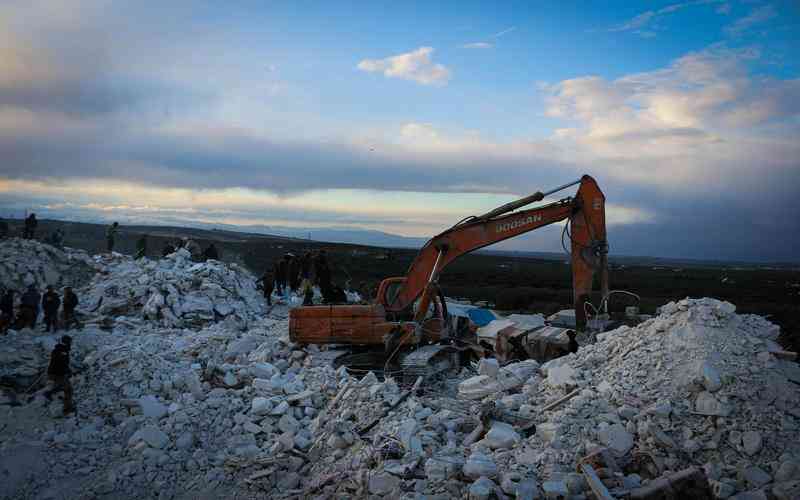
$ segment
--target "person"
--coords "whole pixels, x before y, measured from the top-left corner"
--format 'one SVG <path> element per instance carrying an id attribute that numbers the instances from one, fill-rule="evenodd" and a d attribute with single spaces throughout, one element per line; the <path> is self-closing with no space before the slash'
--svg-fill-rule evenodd
<path id="1" fill-rule="evenodd" d="M 35 232 L 38 225 L 38 221 L 35 213 L 31 213 L 25 220 L 24 232 L 23 237 L 26 239 L 35 239 Z"/>
<path id="2" fill-rule="evenodd" d="M 66 330 L 69 331 L 72 324 L 78 327 L 80 326 L 77 319 L 75 310 L 79 302 L 78 298 L 71 287 L 67 286 L 64 290 L 62 303 L 63 325 Z"/>
<path id="3" fill-rule="evenodd" d="M 272 306 L 271 300 L 271 296 L 274 288 L 274 277 L 270 275 L 269 270 L 265 270 L 262 276 L 259 281 L 261 285 L 264 296 L 268 306 Z"/>
<path id="4" fill-rule="evenodd" d="M 21 297 L 20 311 L 21 319 L 21 328 L 27 327 L 31 328 L 35 327 L 39 312 L 40 296 L 34 285 L 30 285 L 26 291 Z"/>
<path id="5" fill-rule="evenodd" d="M 288 275 L 288 266 L 290 258 L 290 254 L 287 253 L 279 263 L 279 278 L 281 285 L 282 295 L 288 295 L 288 283 L 287 279 Z"/>
<path id="6" fill-rule="evenodd" d="M 52 245 L 59 249 L 63 249 L 64 234 L 63 230 L 59 228 L 54 231 L 51 236 L 51 241 Z"/>
<path id="7" fill-rule="evenodd" d="M 324 249 L 319 252 L 314 260 L 314 272 L 316 280 L 316 284 L 320 286 L 320 289 L 331 287 L 331 272 L 328 264 L 326 251 Z"/>
<path id="8" fill-rule="evenodd" d="M 290 288 L 292 292 L 297 292 L 299 288 L 300 266 L 299 259 L 295 256 L 291 254 L 291 258 L 288 264 L 288 281 Z"/>
<path id="9" fill-rule="evenodd" d="M 115 245 L 115 240 L 119 227 L 119 223 L 115 221 L 111 225 L 107 227 L 106 233 L 107 247 L 107 252 L 112 253 Z"/>
<path id="10" fill-rule="evenodd" d="M 312 258 L 312 254 L 309 250 L 303 256 L 300 263 L 300 269 L 301 277 L 303 280 L 312 278 L 311 277 Z"/>
<path id="11" fill-rule="evenodd" d="M 273 279 L 277 295 L 282 296 L 284 292 L 284 287 L 285 285 L 282 278 L 282 268 L 283 260 L 279 260 L 274 263 L 273 268 Z"/>
<path id="12" fill-rule="evenodd" d="M 48 285 L 45 293 L 42 297 L 42 309 L 44 313 L 45 331 L 50 332 L 52 326 L 54 333 L 58 330 L 57 318 L 61 300 L 57 293 L 54 290 L 52 285 Z"/>
<path id="13" fill-rule="evenodd" d="M 202 251 L 200 247 L 194 240 L 185 237 L 184 242 L 184 248 L 190 253 L 192 261 L 199 262 L 202 257 Z"/>
<path id="14" fill-rule="evenodd" d="M 9 227 L 8 222 L 2 219 L 0 219 L 0 239 L 3 239 L 7 237 L 9 233 Z"/>
<path id="15" fill-rule="evenodd" d="M 137 251 L 135 259 L 140 259 L 146 257 L 147 249 L 147 234 L 142 234 L 140 238 L 137 241 Z"/>
<path id="16" fill-rule="evenodd" d="M 165 257 L 175 252 L 176 251 L 176 247 L 170 243 L 166 241 L 162 250 L 162 256 Z"/>
<path id="17" fill-rule="evenodd" d="M 218 251 L 213 242 L 204 250 L 204 260 L 219 260 L 219 255 Z"/>
<path id="18" fill-rule="evenodd" d="M 302 280 L 300 287 L 304 298 L 302 306 L 309 306 L 314 305 L 313 300 L 314 295 L 313 286 L 311 282 L 308 278 Z"/>
<path id="19" fill-rule="evenodd" d="M 12 289 L 7 289 L 0 299 L 0 333 L 5 334 L 10 326 L 13 324 L 14 318 L 14 293 Z"/>
<path id="20" fill-rule="evenodd" d="M 51 401 L 53 393 L 64 392 L 63 405 L 63 412 L 65 416 L 75 410 L 73 402 L 73 391 L 70 378 L 72 372 L 70 366 L 70 355 L 72 339 L 69 335 L 64 335 L 54 348 L 51 355 L 47 373 L 52 383 L 52 387 L 44 393 L 45 397 Z"/>

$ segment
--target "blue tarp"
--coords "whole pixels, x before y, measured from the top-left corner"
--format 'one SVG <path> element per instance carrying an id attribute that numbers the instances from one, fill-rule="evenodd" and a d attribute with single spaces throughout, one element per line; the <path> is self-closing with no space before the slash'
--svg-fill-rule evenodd
<path id="1" fill-rule="evenodd" d="M 466 311 L 471 321 L 480 327 L 486 326 L 492 321 L 496 319 L 495 315 L 489 310 L 485 309 L 476 308 Z"/>

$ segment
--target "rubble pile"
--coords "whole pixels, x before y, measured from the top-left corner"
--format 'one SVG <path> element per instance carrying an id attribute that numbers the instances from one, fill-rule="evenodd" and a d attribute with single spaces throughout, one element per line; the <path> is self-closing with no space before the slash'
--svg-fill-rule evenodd
<path id="1" fill-rule="evenodd" d="M 79 287 L 88 282 L 95 273 L 96 264 L 93 260 L 85 251 L 68 248 L 61 249 L 33 240 L 18 238 L 0 239 L 0 285 L 15 290 L 20 293 L 32 284 L 41 290 L 50 285 L 59 288 L 65 286 Z"/>
<path id="2" fill-rule="evenodd" d="M 371 374 L 344 389 L 336 404 L 315 422 L 318 461 L 306 492 L 332 496 L 382 495 L 394 498 L 411 498 L 420 493 L 435 498 L 566 498 L 592 495 L 585 477 L 576 472 L 576 463 L 596 449 L 608 449 L 621 470 L 610 482 L 612 493 L 622 495 L 689 466 L 702 466 L 716 498 L 772 492 L 779 498 L 793 498 L 800 481 L 800 375 L 797 364 L 776 358 L 778 327 L 758 316 L 736 314 L 734 305 L 712 299 L 685 300 L 663 306 L 661 315 L 634 328 L 624 327 L 600 335 L 597 343 L 580 349 L 578 353 L 541 365 L 529 360 L 500 368 L 488 361 L 478 366 L 479 375 L 466 374 L 423 390 L 410 391 L 403 403 L 395 405 L 406 392 L 390 379 L 381 383 Z M 361 433 L 371 421 L 376 425 Z"/>
<path id="3" fill-rule="evenodd" d="M 612 494 L 622 496 L 690 466 L 702 467 L 716 498 L 767 498 L 796 498 L 800 477 L 800 370 L 775 343 L 779 328 L 759 316 L 736 314 L 734 305 L 712 299 L 688 299 L 662 306 L 660 315 L 637 325 L 603 333 L 576 353 L 541 365 L 532 359 L 505 365 L 492 358 L 425 382 L 398 371 L 380 379 L 374 374 L 332 368 L 338 351 L 291 344 L 288 335 L 288 309 L 301 298 L 292 296 L 267 311 L 248 271 L 215 261 L 195 263 L 181 250 L 158 262 L 112 254 L 83 262 L 99 272 L 79 293 L 82 311 L 93 319 L 73 335 L 73 378 L 77 415 L 61 418 L 61 402 L 23 391 L 42 374 L 57 336 L 27 329 L 0 337 L 0 374 L 3 384 L 16 387 L 18 398 L 0 397 L 0 498 L 193 498 L 197 497 L 398 498 L 593 498 L 588 482 L 575 466 L 597 449 L 605 449 L 616 466 L 599 469 Z"/>
<path id="4" fill-rule="evenodd" d="M 143 259 L 135 260 L 128 256 L 115 254 L 94 257 L 99 271 L 90 284 L 80 292 L 82 299 L 80 310 L 96 317 L 99 322 L 107 324 L 119 316 L 147 319 L 167 328 L 200 327 L 213 322 L 233 318 L 243 328 L 247 326 L 248 322 L 264 313 L 264 298 L 256 288 L 255 279 L 247 270 L 235 264 L 227 264 L 213 260 L 202 263 L 193 262 L 187 250 L 181 249 L 165 258 L 157 260 Z"/>

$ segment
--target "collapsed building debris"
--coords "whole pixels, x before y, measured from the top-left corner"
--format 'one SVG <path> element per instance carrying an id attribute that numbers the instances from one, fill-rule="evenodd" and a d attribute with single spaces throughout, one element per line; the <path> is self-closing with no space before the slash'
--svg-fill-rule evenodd
<path id="1" fill-rule="evenodd" d="M 337 498 L 341 497 L 444 498 L 590 498 L 606 491 L 610 497 L 650 498 L 660 492 L 707 486 L 714 498 L 796 497 L 800 470 L 800 368 L 779 353 L 777 326 L 758 316 L 736 314 L 734 305 L 712 299 L 688 299 L 664 305 L 659 315 L 638 325 L 605 332 L 573 354 L 541 364 L 533 359 L 506 364 L 491 359 L 421 382 L 390 371 L 380 380 L 375 374 L 332 367 L 336 351 L 292 344 L 288 336 L 287 304 L 264 309 L 245 269 L 214 262 L 199 265 L 177 257 L 137 263 L 116 254 L 92 260 L 100 273 L 80 293 L 91 298 L 84 314 L 107 320 L 91 322 L 74 335 L 74 384 L 77 415 L 60 419 L 60 405 L 35 392 L 0 401 L 0 498 L 111 497 L 115 498 L 262 497 Z M 42 371 L 56 336 L 23 329 L 0 338 L 0 367 L 28 375 L 21 388 Z M 211 303 L 210 309 L 183 308 L 203 296 Z M 146 306 L 156 293 L 165 298 L 154 310 Z M 115 283 L 125 300 L 109 292 L 108 283 Z M 600 452 L 603 461 L 583 460 Z M 228 303 L 227 315 L 215 308 Z M 123 293 L 137 287 L 133 299 Z"/>

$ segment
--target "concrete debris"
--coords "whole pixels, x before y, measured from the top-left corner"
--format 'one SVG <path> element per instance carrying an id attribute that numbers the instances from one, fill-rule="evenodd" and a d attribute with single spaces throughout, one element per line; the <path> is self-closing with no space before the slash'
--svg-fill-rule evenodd
<path id="1" fill-rule="evenodd" d="M 701 463 L 715 498 L 796 498 L 800 469 L 800 387 L 793 380 L 800 378 L 792 362 L 773 355 L 765 362 L 758 353 L 770 353 L 779 330 L 760 316 L 736 314 L 734 305 L 712 299 L 686 299 L 664 305 L 661 314 L 638 325 L 604 333 L 601 341 L 581 347 L 578 352 L 541 365 L 530 360 L 499 367 L 488 360 L 412 389 L 401 373 L 381 378 L 372 373 L 354 375 L 331 366 L 332 350 L 293 345 L 288 338 L 288 302 L 281 300 L 267 313 L 251 275 L 242 268 L 217 262 L 195 264 L 179 252 L 159 261 L 133 260 L 117 254 L 80 261 L 96 275 L 83 281 L 78 293 L 90 322 L 74 335 L 73 356 L 76 416 L 52 419 L 49 411 L 60 406 L 34 391 L 33 398 L 0 398 L 0 498 L 46 498 L 49 493 L 74 498 L 298 497 L 303 498 L 387 497 L 396 498 L 591 498 L 593 494 L 584 477 L 575 473 L 577 461 L 602 445 L 624 471 L 595 470 L 613 494 L 643 490 L 663 477 Z M 0 377 L 17 380 L 17 394 L 30 387 L 42 374 L 57 336 L 28 330 L 0 336 Z"/>

